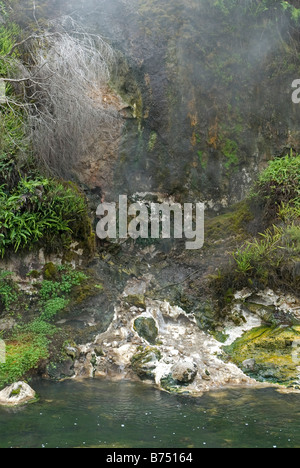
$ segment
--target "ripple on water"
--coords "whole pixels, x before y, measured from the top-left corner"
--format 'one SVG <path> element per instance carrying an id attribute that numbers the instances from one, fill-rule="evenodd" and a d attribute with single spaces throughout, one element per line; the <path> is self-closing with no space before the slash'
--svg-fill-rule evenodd
<path id="1" fill-rule="evenodd" d="M 50 447 L 108 447 L 112 448 L 131 447 L 137 448 L 240 447 L 300 447 L 299 415 L 300 411 L 300 394 L 280 394 L 275 389 L 245 390 L 232 390 L 209 393 L 200 398 L 195 398 L 166 394 L 141 383 L 89 380 L 82 382 L 67 381 L 57 384 L 46 382 L 36 382 L 34 386 L 41 398 L 37 403 L 17 409 L 0 409 L 0 447 Z"/>

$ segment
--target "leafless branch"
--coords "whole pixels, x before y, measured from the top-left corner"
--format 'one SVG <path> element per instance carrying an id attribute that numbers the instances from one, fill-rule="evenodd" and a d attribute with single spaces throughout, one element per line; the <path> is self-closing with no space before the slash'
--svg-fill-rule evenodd
<path id="1" fill-rule="evenodd" d="M 27 54 L 30 58 L 30 62 L 26 65 L 19 64 L 17 76 L 10 76 L 3 81 L 20 87 L 19 92 L 26 96 L 26 101 L 20 103 L 16 100 L 8 99 L 11 106 L 22 106 L 27 111 L 32 134 L 33 144 L 37 155 L 50 170 L 61 175 L 69 171 L 70 166 L 74 166 L 84 152 L 94 130 L 101 128 L 103 138 L 109 138 L 110 131 L 119 117 L 118 113 L 101 104 L 101 90 L 107 89 L 110 78 L 111 70 L 115 60 L 115 55 L 111 46 L 98 35 L 90 34 L 71 17 L 64 17 L 59 20 L 50 22 L 48 30 L 30 36 L 16 44 L 13 47 L 4 59 L 10 60 L 16 48 L 21 46 L 26 48 Z"/>

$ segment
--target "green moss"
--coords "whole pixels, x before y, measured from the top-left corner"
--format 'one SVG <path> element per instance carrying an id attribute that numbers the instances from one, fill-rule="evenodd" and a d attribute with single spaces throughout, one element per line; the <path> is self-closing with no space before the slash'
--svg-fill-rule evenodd
<path id="1" fill-rule="evenodd" d="M 133 356 L 131 360 L 131 364 L 132 368 L 137 375 L 142 379 L 154 379 L 154 371 L 156 367 L 158 361 L 160 361 L 162 357 L 160 352 L 158 348 L 152 347 L 147 347 L 143 348 L 140 348 L 139 352 Z"/>
<path id="2" fill-rule="evenodd" d="M 142 294 L 137 294 L 135 295 L 130 295 L 126 298 L 126 302 L 129 304 L 139 308 L 145 309 L 145 296 Z"/>
<path id="3" fill-rule="evenodd" d="M 150 136 L 148 144 L 148 149 L 151 153 L 153 151 L 157 142 L 157 138 L 158 136 L 156 132 L 154 131 L 152 131 L 150 135 Z"/>
<path id="4" fill-rule="evenodd" d="M 36 279 L 40 277 L 41 275 L 41 273 L 37 270 L 33 270 L 31 271 L 26 275 L 30 278 L 35 279 Z"/>
<path id="5" fill-rule="evenodd" d="M 238 155 L 238 145 L 235 141 L 228 139 L 226 139 L 226 140 L 222 146 L 222 151 L 227 160 L 225 164 L 225 168 L 228 170 L 232 168 L 237 166 L 239 162 Z"/>
<path id="6" fill-rule="evenodd" d="M 155 320 L 152 318 L 144 317 L 140 317 L 135 320 L 134 325 L 134 329 L 139 335 L 139 336 L 143 338 L 151 344 L 155 344 L 158 336 L 158 331 Z"/>
<path id="7" fill-rule="evenodd" d="M 250 222 L 254 219 L 254 215 L 251 211 L 250 205 L 246 200 L 233 206 L 223 214 L 213 218 L 206 218 L 205 229 L 205 247 L 211 247 L 216 242 L 223 242 L 226 237 L 234 236 L 237 239 L 246 238 L 248 234 L 247 232 L 247 228 Z"/>
<path id="8" fill-rule="evenodd" d="M 267 381 L 282 384 L 286 386 L 300 386 L 298 367 L 300 363 L 300 326 L 294 326 L 289 328 L 277 327 L 260 327 L 247 332 L 230 346 L 223 348 L 227 354 L 231 357 L 232 361 L 242 369 L 246 373 L 259 381 Z M 245 360 L 254 359 L 255 363 L 253 369 L 249 370 L 243 364 Z"/>
<path id="9" fill-rule="evenodd" d="M 14 396 L 18 396 L 20 393 L 22 388 L 20 385 L 19 387 L 11 391 L 10 396 L 9 394 L 9 398 L 13 397 Z"/>
<path id="10" fill-rule="evenodd" d="M 50 280 L 48 281 L 55 280 L 58 278 L 58 271 L 56 266 L 51 262 L 45 265 L 43 269 L 43 275 L 45 280 Z"/>

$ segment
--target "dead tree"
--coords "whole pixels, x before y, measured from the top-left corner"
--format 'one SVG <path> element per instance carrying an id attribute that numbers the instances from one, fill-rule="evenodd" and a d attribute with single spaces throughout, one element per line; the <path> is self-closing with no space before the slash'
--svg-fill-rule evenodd
<path id="1" fill-rule="evenodd" d="M 109 129 L 113 127 L 119 114 L 101 104 L 101 93 L 107 90 L 115 60 L 115 54 L 111 46 L 98 35 L 90 34 L 77 22 L 66 16 L 49 23 L 47 29 L 36 33 L 15 44 L 10 52 L 2 60 L 10 61 L 11 76 L 2 80 L 13 85 L 16 97 L 6 97 L 5 106 L 15 110 L 19 106 L 26 112 L 34 150 L 37 157 L 51 173 L 61 176 L 68 174 L 85 150 L 91 136 L 95 129 L 101 126 L 106 129 L 105 133 L 109 139 Z M 22 56 L 27 58 L 25 63 L 15 58 L 13 51 L 18 48 L 22 50 Z"/>

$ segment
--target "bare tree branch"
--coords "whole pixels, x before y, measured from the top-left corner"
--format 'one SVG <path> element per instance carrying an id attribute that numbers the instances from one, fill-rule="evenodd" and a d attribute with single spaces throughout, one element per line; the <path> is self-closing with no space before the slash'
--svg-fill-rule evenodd
<path id="1" fill-rule="evenodd" d="M 101 130 L 101 138 L 105 139 L 110 138 L 110 133 L 117 119 L 121 119 L 117 111 L 112 111 L 101 99 L 101 94 L 107 87 L 110 80 L 111 70 L 115 62 L 115 53 L 109 44 L 97 35 L 86 32 L 83 27 L 72 18 L 67 16 L 49 23 L 48 30 L 30 36 L 14 45 L 10 51 L 3 59 L 16 61 L 12 56 L 17 47 L 23 47 L 30 59 L 26 65 L 18 63 L 18 72 L 2 80 L 17 87 L 20 95 L 26 96 L 25 101 L 19 101 L 8 96 L 7 101 L 10 106 L 22 107 L 28 116 L 35 152 L 50 171 L 63 175 L 70 170 L 70 166 L 74 166 L 86 149 L 95 131 Z"/>

